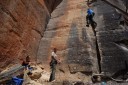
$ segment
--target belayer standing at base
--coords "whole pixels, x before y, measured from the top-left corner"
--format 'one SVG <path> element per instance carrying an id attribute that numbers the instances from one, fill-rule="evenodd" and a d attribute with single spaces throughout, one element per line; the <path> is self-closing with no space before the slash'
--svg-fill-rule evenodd
<path id="1" fill-rule="evenodd" d="M 56 65 L 61 62 L 59 60 L 56 53 L 58 51 L 56 50 L 58 49 L 54 48 L 52 53 L 51 54 L 51 59 L 50 64 L 51 72 L 49 82 L 55 81 L 55 77 Z"/>

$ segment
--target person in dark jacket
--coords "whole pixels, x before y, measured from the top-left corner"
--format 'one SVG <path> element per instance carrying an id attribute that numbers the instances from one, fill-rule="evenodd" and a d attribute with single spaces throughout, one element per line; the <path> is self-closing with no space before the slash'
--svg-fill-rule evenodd
<path id="1" fill-rule="evenodd" d="M 28 55 L 25 60 L 25 61 L 22 62 L 22 66 L 26 66 L 25 67 L 30 65 L 30 57 Z"/>
<path id="2" fill-rule="evenodd" d="M 94 20 L 93 18 L 95 14 L 93 10 L 89 8 L 87 11 L 87 14 L 86 19 L 87 25 L 86 25 L 88 28 L 90 23 L 91 25 L 94 29 L 97 25 L 97 24 Z"/>

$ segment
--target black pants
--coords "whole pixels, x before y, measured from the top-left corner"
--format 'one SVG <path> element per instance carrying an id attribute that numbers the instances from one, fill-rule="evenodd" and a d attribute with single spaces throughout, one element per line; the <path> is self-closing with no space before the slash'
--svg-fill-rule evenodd
<path id="1" fill-rule="evenodd" d="M 49 80 L 50 82 L 54 80 L 55 80 L 55 76 L 56 66 L 58 64 L 52 64 L 51 66 L 50 64 L 51 70 L 50 79 Z"/>
<path id="2" fill-rule="evenodd" d="M 97 23 L 93 20 L 93 16 L 95 15 L 87 15 L 86 17 L 87 25 L 91 24 L 92 27 L 96 27 L 97 25 Z"/>

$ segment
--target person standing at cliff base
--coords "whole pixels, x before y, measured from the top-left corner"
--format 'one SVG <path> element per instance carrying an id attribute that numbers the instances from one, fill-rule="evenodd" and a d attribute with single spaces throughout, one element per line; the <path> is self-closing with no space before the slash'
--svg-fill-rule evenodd
<path id="1" fill-rule="evenodd" d="M 55 77 L 56 65 L 61 62 L 59 60 L 56 53 L 58 51 L 56 50 L 58 49 L 54 48 L 52 53 L 51 54 L 51 59 L 50 64 L 51 72 L 49 82 L 51 82 L 55 81 Z"/>

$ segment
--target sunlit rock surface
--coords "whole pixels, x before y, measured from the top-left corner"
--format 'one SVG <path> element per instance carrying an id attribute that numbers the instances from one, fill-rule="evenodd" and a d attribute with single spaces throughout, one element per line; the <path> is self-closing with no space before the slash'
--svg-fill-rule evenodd
<path id="1" fill-rule="evenodd" d="M 98 73 L 98 67 L 96 51 L 95 38 L 92 30 L 90 26 L 90 28 L 86 27 L 86 18 L 87 2 L 86 2 L 83 0 L 63 0 L 57 8 L 52 12 L 50 21 L 49 22 L 47 26 L 46 30 L 42 39 L 41 40 L 37 56 L 37 62 L 42 64 L 47 67 L 45 68 L 49 67 L 48 59 L 51 57 L 51 53 L 53 48 L 57 48 L 58 51 L 57 52 L 58 57 L 61 59 L 62 63 L 60 65 L 59 64 L 57 69 L 59 69 L 57 72 L 57 80 L 59 80 L 59 81 L 67 79 L 68 80 L 82 80 L 82 79 L 87 81 L 89 77 L 92 73 Z M 89 75 L 89 76 L 85 77 L 83 77 L 87 75 Z M 61 79 L 60 77 L 59 75 L 61 75 Z M 63 73 L 62 71 L 63 69 Z M 78 71 L 78 75 L 77 73 Z M 74 76 L 73 74 L 74 72 Z"/>
<path id="2" fill-rule="evenodd" d="M 50 17 L 50 14 L 59 3 L 62 0 L 52 0 L 52 3 L 51 0 L 14 0 L 0 0 L 0 38 L 0 68 L 3 68 L 10 64 L 19 63 L 19 59 L 24 58 L 28 55 L 30 55 L 31 59 L 32 60 L 36 60 L 36 56 L 39 44 L 39 42 L 41 38 L 42 37 L 47 24 Z M 59 1 L 58 2 L 58 3 L 55 2 Z M 45 2 L 47 1 L 47 3 Z M 52 5 L 49 5 L 50 4 Z M 48 6 L 50 7 L 47 7 Z"/>
<path id="3" fill-rule="evenodd" d="M 48 62 L 51 56 L 52 49 L 57 47 L 57 55 L 61 60 L 61 64 L 57 65 L 56 76 L 56 80 L 60 81 L 54 84 L 57 85 L 57 83 L 61 84 L 65 83 L 71 83 L 67 81 L 82 81 L 86 82 L 91 80 L 90 76 L 94 73 L 98 73 L 101 71 L 110 76 L 115 74 L 119 75 L 118 72 L 127 68 L 128 58 L 127 53 L 128 55 L 128 32 L 126 27 L 119 25 L 118 14 L 116 10 L 102 1 L 98 0 L 90 5 L 93 10 L 94 10 L 95 14 L 94 20 L 98 23 L 96 29 L 95 27 L 96 35 L 95 37 L 91 27 L 86 27 L 86 12 L 88 7 L 86 0 L 63 0 L 61 3 L 61 0 L 0 0 L 0 17 L 1 15 L 0 22 L 0 67 L 1 69 L 5 67 L 10 64 L 20 63 L 20 59 L 25 58 L 28 54 L 32 60 L 39 64 L 44 65 L 42 66 L 46 71 L 47 73 L 42 79 L 45 77 L 48 80 L 50 73 L 49 63 Z M 43 79 L 39 82 L 44 82 Z"/>

